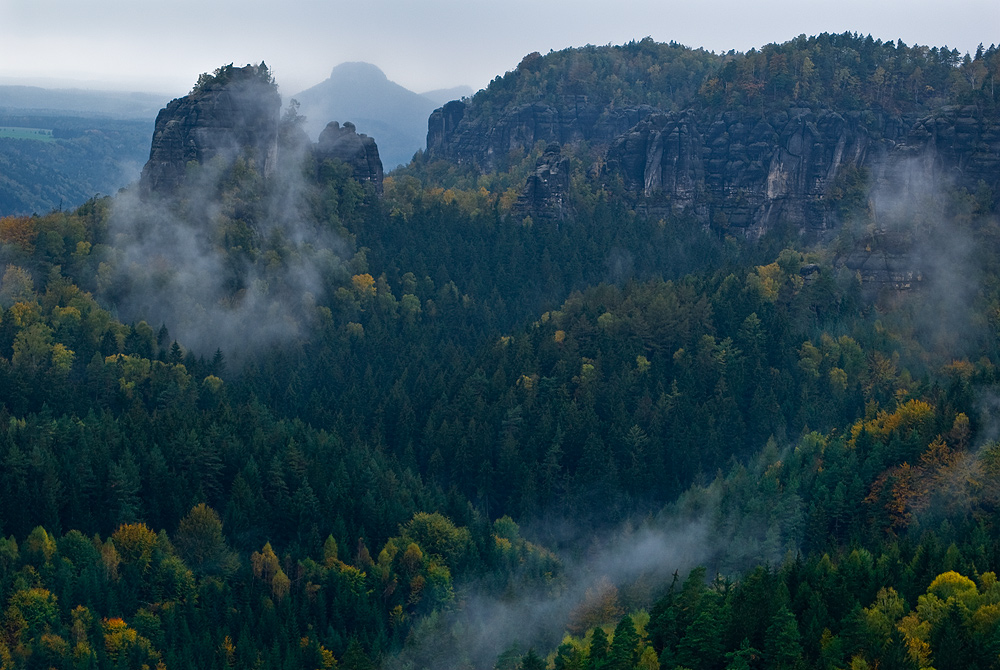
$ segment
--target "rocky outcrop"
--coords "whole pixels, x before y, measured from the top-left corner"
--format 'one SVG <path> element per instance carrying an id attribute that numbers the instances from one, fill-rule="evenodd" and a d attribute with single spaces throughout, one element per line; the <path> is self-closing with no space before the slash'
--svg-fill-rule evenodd
<path id="1" fill-rule="evenodd" d="M 766 118 L 750 119 L 732 111 L 704 121 L 693 111 L 653 116 L 615 140 L 608 150 L 605 173 L 608 179 L 621 178 L 627 189 L 644 197 L 643 206 L 649 210 L 688 209 L 714 225 L 756 236 L 777 224 L 789 221 L 804 231 L 822 231 L 835 225 L 823 201 L 839 171 L 847 167 L 869 167 L 882 165 L 903 134 L 903 124 L 897 119 L 882 115 L 795 108 Z"/>
<path id="2" fill-rule="evenodd" d="M 204 75 L 190 95 L 170 102 L 157 116 L 149 159 L 142 171 L 140 186 L 145 193 L 169 194 L 176 191 L 183 181 L 189 161 L 206 165 L 218 159 L 227 166 L 240 156 L 250 159 L 265 176 L 272 170 L 276 160 L 281 99 L 264 63 L 259 66 L 248 65 L 242 68 L 227 66 L 218 70 L 215 76 Z"/>
<path id="3" fill-rule="evenodd" d="M 704 222 L 734 234 L 756 237 L 777 226 L 788 225 L 808 236 L 822 235 L 840 225 L 827 197 L 845 170 L 863 168 L 883 192 L 920 194 L 927 192 L 927 185 L 946 183 L 975 190 L 980 181 L 1000 193 L 1000 124 L 985 118 L 973 107 L 948 107 L 931 116 L 916 121 L 875 111 L 836 111 L 828 109 L 792 108 L 763 116 L 749 112 L 708 113 L 697 110 L 669 112 L 646 106 L 615 108 L 582 96 L 568 96 L 555 105 L 536 103 L 498 111 L 488 110 L 488 102 L 475 99 L 448 103 L 434 112 L 428 122 L 427 157 L 474 165 L 483 173 L 503 169 L 541 141 L 552 144 L 589 143 L 590 149 L 607 147 L 601 178 L 609 185 L 619 181 L 636 197 L 636 208 L 653 215 L 686 210 Z M 536 170 L 524 187 L 514 214 L 554 211 L 545 178 Z M 557 211 L 566 212 L 565 198 Z"/>
<path id="4" fill-rule="evenodd" d="M 366 135 L 357 133 L 354 124 L 346 121 L 342 127 L 338 122 L 334 121 L 329 123 L 320 135 L 314 150 L 318 166 L 324 161 L 333 159 L 344 162 L 352 168 L 354 178 L 363 183 L 372 183 L 378 195 L 382 195 L 383 185 L 383 167 L 375 141 Z"/>
<path id="5" fill-rule="evenodd" d="M 562 155 L 559 144 L 552 143 L 548 146 L 542 156 L 538 159 L 534 172 L 528 177 L 524 188 L 513 207 L 514 214 L 520 216 L 529 216 L 535 220 L 560 222 L 568 212 L 568 198 L 570 182 L 570 165 L 569 158 Z"/>
<path id="6" fill-rule="evenodd" d="M 185 180 L 190 163 L 217 167 L 220 175 L 239 158 L 247 159 L 266 180 L 275 170 L 299 170 L 303 157 L 311 152 L 319 166 L 326 160 L 342 161 L 350 166 L 356 179 L 364 183 L 371 182 L 378 195 L 382 193 L 383 168 L 375 141 L 366 135 L 357 133 L 353 123 L 330 123 L 321 134 L 317 144 L 312 145 L 294 118 L 280 121 L 281 100 L 266 65 L 240 67 L 224 66 L 212 75 L 203 75 L 190 95 L 174 100 L 161 110 L 157 118 L 149 158 L 142 171 L 140 189 L 143 194 L 169 195 L 177 192 Z"/>
<path id="7" fill-rule="evenodd" d="M 606 144 L 656 112 L 655 108 L 648 106 L 609 108 L 583 95 L 565 97 L 558 106 L 539 103 L 518 106 L 494 118 L 478 109 L 475 101 L 453 101 L 434 111 L 428 120 L 427 155 L 428 160 L 446 159 L 461 164 L 474 164 L 484 173 L 504 168 L 512 152 L 530 151 L 539 142 L 564 144 L 583 141 Z"/>

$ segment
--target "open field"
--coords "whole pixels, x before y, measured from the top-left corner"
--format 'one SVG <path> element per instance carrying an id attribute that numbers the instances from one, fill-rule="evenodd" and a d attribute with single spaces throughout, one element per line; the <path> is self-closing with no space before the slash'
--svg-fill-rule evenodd
<path id="1" fill-rule="evenodd" d="M 29 139 L 43 141 L 54 141 L 53 132 L 51 129 L 16 127 L 0 127 L 0 138 L 23 139 Z"/>

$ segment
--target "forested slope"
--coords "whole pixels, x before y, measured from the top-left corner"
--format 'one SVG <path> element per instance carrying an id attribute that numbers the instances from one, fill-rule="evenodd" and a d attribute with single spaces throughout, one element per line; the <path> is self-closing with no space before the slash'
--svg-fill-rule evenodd
<path id="1" fill-rule="evenodd" d="M 5 109 L 0 115 L 0 128 L 9 129 L 10 133 L 0 133 L 0 213 L 7 215 L 42 214 L 59 209 L 73 209 L 96 195 L 111 195 L 137 178 L 142 164 L 148 156 L 149 139 L 152 126 L 150 121 L 112 118 L 89 118 L 49 113 L 44 114 Z M 51 131 L 45 140 L 21 138 L 15 132 L 23 128 L 36 128 Z"/>

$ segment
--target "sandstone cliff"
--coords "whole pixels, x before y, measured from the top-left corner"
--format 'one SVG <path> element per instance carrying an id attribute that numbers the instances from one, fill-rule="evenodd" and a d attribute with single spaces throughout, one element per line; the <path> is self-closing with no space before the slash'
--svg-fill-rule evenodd
<path id="1" fill-rule="evenodd" d="M 149 158 L 142 171 L 140 184 L 143 191 L 164 194 L 173 193 L 183 181 L 188 162 L 205 165 L 218 158 L 227 166 L 241 155 L 253 161 L 265 177 L 273 167 L 276 159 L 281 99 L 265 65 L 238 68 L 227 66 L 219 69 L 214 76 L 204 75 L 190 95 L 171 101 L 157 116 Z"/>
<path id="2" fill-rule="evenodd" d="M 974 191 L 981 181 L 995 192 L 1000 192 L 1000 117 L 996 112 L 989 114 L 974 106 L 947 106 L 933 114 L 917 120 L 908 130 L 906 137 L 896 149 L 881 176 L 910 191 L 911 196 L 915 189 L 924 189 L 928 183 L 942 183 Z"/>
<path id="3" fill-rule="evenodd" d="M 434 111 L 428 120 L 427 153 L 429 159 L 445 159 L 461 164 L 474 164 L 484 173 L 501 168 L 509 153 L 516 149 L 530 150 L 538 142 L 564 144 L 582 141 L 607 144 L 658 110 L 648 105 L 620 108 L 610 108 L 583 95 L 568 96 L 557 106 L 540 103 L 518 106 L 503 114 L 494 123 L 487 115 L 479 114 L 475 102 L 453 101 Z"/>
<path id="4" fill-rule="evenodd" d="M 226 66 L 217 70 L 214 75 L 202 75 L 194 90 L 187 96 L 172 101 L 158 114 L 148 161 L 141 172 L 140 189 L 143 194 L 171 195 L 182 186 L 190 163 L 216 167 L 223 172 L 239 157 L 251 162 L 266 180 L 277 168 L 296 170 L 304 155 L 311 151 L 319 162 L 330 159 L 340 160 L 351 166 L 355 178 L 362 182 L 371 182 L 380 195 L 382 191 L 383 168 L 375 141 L 366 135 L 357 135 L 354 124 L 331 122 L 320 136 L 318 144 L 312 145 L 296 123 L 280 121 L 281 99 L 264 63 L 240 68 Z"/>
<path id="5" fill-rule="evenodd" d="M 654 116 L 615 140 L 608 149 L 605 178 L 621 177 L 627 189 L 644 197 L 643 205 L 649 210 L 689 209 L 715 225 L 757 235 L 779 222 L 791 222 L 805 232 L 824 230 L 835 225 L 823 200 L 839 171 L 847 167 L 860 168 L 883 164 L 904 133 L 901 120 L 879 114 L 846 113 L 795 108 L 763 118 L 751 119 L 731 111 L 706 119 L 692 111 Z"/>
<path id="6" fill-rule="evenodd" d="M 777 225 L 790 224 L 804 234 L 819 234 L 840 224 L 826 200 L 839 173 L 848 168 L 865 168 L 879 184 L 896 192 L 934 181 L 974 190 L 980 180 L 1000 192 L 1000 122 L 972 107 L 948 107 L 933 115 L 916 120 L 874 111 L 838 111 L 822 108 L 793 107 L 764 116 L 731 111 L 713 114 L 702 111 L 663 112 L 649 106 L 599 109 L 582 96 L 558 108 L 538 103 L 509 110 L 491 127 L 469 102 L 453 101 L 436 110 L 428 122 L 428 156 L 476 166 L 482 173 L 503 167 L 507 155 L 516 150 L 530 150 L 539 140 L 558 145 L 588 142 L 591 147 L 607 147 L 601 178 L 606 184 L 620 179 L 627 191 L 637 197 L 637 207 L 651 214 L 687 210 L 705 222 L 753 238 Z M 546 196 L 536 172 L 523 188 L 518 213 L 564 208 L 565 202 L 541 203 Z"/>

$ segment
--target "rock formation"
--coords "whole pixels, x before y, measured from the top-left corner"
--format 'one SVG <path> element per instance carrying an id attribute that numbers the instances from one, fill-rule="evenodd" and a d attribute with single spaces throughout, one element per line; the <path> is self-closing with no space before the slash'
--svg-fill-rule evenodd
<path id="1" fill-rule="evenodd" d="M 530 216 L 536 220 L 561 221 L 567 214 L 569 188 L 570 184 L 570 166 L 569 159 L 561 154 L 560 145 L 553 143 L 548 146 L 543 154 L 537 161 L 535 171 L 528 178 L 525 186 L 513 208 L 515 215 Z"/>
<path id="2" fill-rule="evenodd" d="M 427 155 L 430 160 L 445 159 L 461 164 L 475 164 L 485 173 L 502 167 L 510 152 L 519 149 L 530 150 L 539 142 L 564 144 L 581 141 L 607 144 L 658 110 L 649 106 L 608 109 L 583 95 L 567 97 L 559 107 L 539 103 L 522 105 L 502 114 L 494 122 L 486 115 L 469 113 L 475 110 L 475 101 L 453 101 L 434 111 L 428 120 Z"/>
<path id="3" fill-rule="evenodd" d="M 303 156 L 311 150 L 319 163 L 331 159 L 342 161 L 351 166 L 355 178 L 362 182 L 372 182 L 377 193 L 382 194 L 383 170 L 375 140 L 365 135 L 357 135 L 354 124 L 331 122 L 320 136 L 318 145 L 310 145 L 308 138 L 294 121 L 280 121 L 281 99 L 264 63 L 237 68 L 230 65 L 218 69 L 214 75 L 202 75 L 194 90 L 187 96 L 172 101 L 158 114 L 149 159 L 142 171 L 140 189 L 143 194 L 169 195 L 177 192 L 184 182 L 189 163 L 218 166 L 222 172 L 241 156 L 251 162 L 265 179 L 281 165 L 283 169 L 296 169 Z"/>
<path id="4" fill-rule="evenodd" d="M 226 66 L 217 70 L 215 76 L 203 75 L 195 89 L 187 96 L 171 101 L 157 116 L 149 159 L 142 171 L 140 184 L 143 192 L 165 194 L 174 193 L 183 181 L 188 163 L 192 161 L 204 165 L 220 158 L 227 166 L 241 155 L 253 161 L 265 177 L 274 166 L 278 144 L 278 134 L 281 99 L 264 63 L 240 68 Z"/>
<path id="5" fill-rule="evenodd" d="M 383 168 L 375 141 L 366 135 L 357 133 L 354 124 L 346 121 L 342 127 L 338 122 L 334 121 L 329 123 L 320 135 L 314 151 L 318 163 L 332 159 L 342 161 L 351 167 L 354 178 L 363 183 L 372 183 L 377 193 L 381 196 L 383 187 Z"/>
<path id="6" fill-rule="evenodd" d="M 947 219 L 943 212 L 947 205 L 944 196 L 948 189 L 963 188 L 974 194 L 984 185 L 995 194 L 1000 188 L 1000 119 L 982 113 L 979 108 L 971 106 L 949 106 L 914 122 L 904 137 L 873 170 L 875 178 L 869 200 L 870 232 L 838 259 L 843 266 L 857 273 L 865 286 L 898 292 L 916 289 L 936 277 L 954 275 L 954 250 L 972 242 L 960 232 L 943 228 L 939 223 Z"/>
<path id="7" fill-rule="evenodd" d="M 1000 120 L 985 118 L 973 107 L 949 107 L 918 121 L 875 111 L 837 111 L 821 108 L 795 107 L 766 115 L 730 111 L 714 114 L 696 110 L 666 112 L 650 107 L 599 107 L 585 96 L 570 96 L 557 107 L 537 103 L 486 114 L 476 100 L 450 102 L 435 111 L 428 120 L 427 157 L 474 165 L 484 173 L 503 168 L 511 152 L 528 151 L 539 141 L 563 145 L 582 141 L 607 148 L 602 177 L 607 183 L 619 179 L 637 199 L 637 208 L 652 214 L 686 210 L 705 222 L 744 236 L 757 237 L 778 225 L 789 225 L 806 235 L 820 235 L 840 225 L 826 199 L 837 177 L 844 169 L 865 168 L 877 184 L 894 193 L 926 191 L 926 184 L 945 183 L 974 191 L 980 181 L 1000 193 Z M 537 170 L 524 186 L 515 214 L 540 212 L 539 203 L 549 197 L 544 177 Z"/>
<path id="8" fill-rule="evenodd" d="M 972 106 L 948 106 L 929 116 L 917 120 L 909 129 L 905 138 L 897 148 L 880 176 L 884 182 L 892 183 L 897 190 L 903 190 L 911 197 L 931 184 L 945 184 L 975 191 L 981 181 L 995 192 L 1000 192 L 1000 117 L 984 115 L 979 108 Z"/>
<path id="9" fill-rule="evenodd" d="M 795 108 L 764 118 L 751 119 L 734 112 L 723 113 L 705 121 L 692 111 L 652 116 L 615 140 L 608 150 L 605 174 L 610 178 L 621 177 L 627 189 L 643 196 L 646 209 L 689 209 L 718 225 L 756 236 L 779 222 L 792 222 L 804 232 L 824 230 L 834 225 L 822 201 L 839 171 L 846 167 L 870 167 L 884 164 L 892 148 L 904 137 L 900 120 L 882 115 Z"/>

